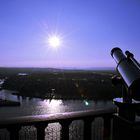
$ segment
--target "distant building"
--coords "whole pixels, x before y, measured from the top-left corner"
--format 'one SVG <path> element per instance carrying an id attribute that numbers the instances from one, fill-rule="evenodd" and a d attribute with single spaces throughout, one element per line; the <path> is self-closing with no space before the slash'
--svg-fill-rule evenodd
<path id="1" fill-rule="evenodd" d="M 27 76 L 29 74 L 27 73 L 18 73 L 18 76 Z"/>

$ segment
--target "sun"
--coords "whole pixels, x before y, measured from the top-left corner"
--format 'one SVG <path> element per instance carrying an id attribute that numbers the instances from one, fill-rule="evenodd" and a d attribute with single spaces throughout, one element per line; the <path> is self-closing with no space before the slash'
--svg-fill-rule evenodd
<path id="1" fill-rule="evenodd" d="M 51 35 L 53 36 L 49 36 L 48 39 L 48 45 L 53 48 L 57 48 L 61 46 L 62 45 L 62 41 L 60 37 L 55 35 Z"/>

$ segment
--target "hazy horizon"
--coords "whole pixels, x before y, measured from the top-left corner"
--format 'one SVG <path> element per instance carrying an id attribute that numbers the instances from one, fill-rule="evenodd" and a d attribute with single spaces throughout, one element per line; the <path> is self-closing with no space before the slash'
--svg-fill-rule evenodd
<path id="1" fill-rule="evenodd" d="M 58 69 L 62 70 L 60 69 L 69 70 L 115 70 L 115 67 L 7 67 L 9 66 L 5 67 L 1 67 L 0 65 L 0 69 L 6 68 L 9 69 L 7 68 L 12 69 L 10 68 L 17 69 L 15 68 L 20 69 L 57 69 L 60 70 Z"/>

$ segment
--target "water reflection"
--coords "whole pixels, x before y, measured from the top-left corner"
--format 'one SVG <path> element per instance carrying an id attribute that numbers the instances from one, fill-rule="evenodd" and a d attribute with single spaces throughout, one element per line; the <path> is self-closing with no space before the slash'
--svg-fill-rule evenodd
<path id="1" fill-rule="evenodd" d="M 42 101 L 45 102 L 43 103 L 52 108 L 59 107 L 59 105 L 61 105 L 63 103 L 62 100 L 57 100 L 53 99 L 51 100 L 50 99 Z"/>
<path id="2" fill-rule="evenodd" d="M 64 101 L 60 100 L 52 99 L 53 100 L 47 99 L 49 100 L 43 100 L 45 101 L 41 102 L 41 104 L 44 108 L 48 108 L 49 112 L 54 113 L 60 112 L 62 110 L 63 102 Z"/>
<path id="3" fill-rule="evenodd" d="M 113 107 L 112 101 L 108 101 L 104 102 L 104 101 L 84 100 L 61 100 L 51 99 L 53 100 L 46 99 L 32 98 L 26 97 L 26 98 L 19 96 L 12 95 L 13 91 L 1 90 L 0 93 L 0 98 L 20 101 L 21 103 L 21 105 L 17 107 L 1 107 L 0 110 L 0 119 L 2 119 L 8 117 L 8 118 L 11 117 L 25 116 L 32 115 L 42 115 L 56 113 L 60 113 L 77 111 L 88 110 L 97 110 L 103 108 Z"/>

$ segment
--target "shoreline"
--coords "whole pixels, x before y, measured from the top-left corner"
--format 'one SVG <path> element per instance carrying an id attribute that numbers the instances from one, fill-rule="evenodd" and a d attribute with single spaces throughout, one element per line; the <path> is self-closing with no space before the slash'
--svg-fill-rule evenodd
<path id="1" fill-rule="evenodd" d="M 32 95 L 29 96 L 18 93 L 12 93 L 12 95 L 14 95 L 23 97 L 27 98 L 25 97 L 34 98 L 44 99 L 45 101 L 45 99 L 52 100 L 52 99 L 59 100 L 96 100 L 94 101 L 102 100 L 104 101 L 111 100 L 113 99 L 103 98 L 87 97 L 74 97 L 66 96 L 68 97 L 64 96 L 66 97 L 58 96 L 53 97 L 47 96 L 30 96 Z"/>
<path id="2" fill-rule="evenodd" d="M 12 106 L 10 107 L 15 106 L 20 106 L 20 102 L 16 101 L 13 101 L 0 99 L 0 107 L 7 106 Z"/>

